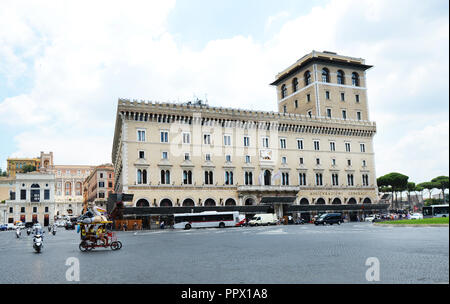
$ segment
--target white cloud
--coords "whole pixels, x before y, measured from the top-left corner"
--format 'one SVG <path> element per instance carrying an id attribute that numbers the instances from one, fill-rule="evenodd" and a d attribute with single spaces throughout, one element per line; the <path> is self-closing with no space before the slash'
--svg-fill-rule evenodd
<path id="1" fill-rule="evenodd" d="M 417 127 L 409 130 L 401 128 L 401 116 L 413 117 L 412 111 L 420 111 L 421 119 L 420 128 L 433 130 L 448 126 L 448 116 L 433 116 L 432 106 L 441 107 L 442 101 L 439 95 L 448 94 L 448 15 L 438 14 L 432 18 L 421 14 L 428 9 L 424 2 L 400 2 L 393 6 L 390 1 L 350 1 L 333 1 L 322 7 L 315 7 L 308 14 L 287 20 L 270 40 L 260 43 L 250 37 L 238 36 L 227 39 L 209 41 L 203 49 L 196 51 L 176 43 L 173 36 L 166 29 L 167 17 L 175 1 L 86 1 L 68 2 L 40 1 L 21 3 L 14 1 L 2 2 L 0 13 L 0 73 L 13 81 L 30 74 L 34 82 L 29 92 L 0 101 L 0 121 L 13 125 L 19 123 L 29 127 L 16 136 L 17 153 L 33 155 L 42 150 L 54 150 L 56 159 L 69 163 L 109 162 L 111 149 L 117 98 L 121 97 L 163 101 L 185 101 L 195 94 L 202 99 L 206 93 L 211 105 L 268 110 L 277 110 L 275 89 L 269 86 L 277 73 L 313 49 L 336 51 L 341 54 L 366 58 L 368 64 L 374 64 L 375 68 L 369 71 L 369 101 L 372 119 L 378 122 L 379 132 L 376 136 L 377 168 L 379 173 L 398 165 L 398 171 L 407 171 L 409 165 L 430 154 L 430 150 L 422 149 L 420 154 L 404 154 L 405 162 L 386 156 L 387 147 L 394 147 L 389 134 L 392 128 L 400 132 L 394 148 L 408 152 L 412 144 L 409 140 L 419 134 L 421 142 L 427 147 L 436 143 L 432 132 L 422 134 Z M 433 172 L 439 172 L 435 162 L 424 164 L 421 170 L 412 171 L 415 179 L 423 179 Z M 285 11 L 267 18 L 266 28 L 289 16 Z M 433 95 L 425 107 L 418 98 Z M 448 139 L 439 142 L 440 150 L 448 149 Z M 45 144 L 38 139 L 45 133 Z M 436 161 L 444 162 L 441 155 Z"/>

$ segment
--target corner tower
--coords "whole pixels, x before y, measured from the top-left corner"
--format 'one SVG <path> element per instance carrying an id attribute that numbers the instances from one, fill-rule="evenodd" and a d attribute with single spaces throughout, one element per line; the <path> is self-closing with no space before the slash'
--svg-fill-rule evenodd
<path id="1" fill-rule="evenodd" d="M 369 117 L 367 100 L 366 71 L 373 66 L 366 65 L 364 59 L 339 55 L 335 53 L 326 51 L 322 52 L 312 51 L 278 74 L 275 81 L 270 84 L 277 88 L 278 112 L 301 114 L 309 116 L 368 121 Z"/>

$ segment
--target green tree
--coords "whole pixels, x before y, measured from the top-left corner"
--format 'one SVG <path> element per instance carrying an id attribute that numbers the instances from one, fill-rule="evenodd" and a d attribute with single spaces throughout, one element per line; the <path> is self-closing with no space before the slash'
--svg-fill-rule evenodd
<path id="1" fill-rule="evenodd" d="M 431 199 L 431 194 L 433 189 L 438 189 L 440 188 L 440 184 L 433 182 L 424 182 L 417 185 L 419 186 L 427 190 L 428 190 L 429 195 L 429 199 Z"/>
<path id="2" fill-rule="evenodd" d="M 437 188 L 441 189 L 442 193 L 443 200 L 445 201 L 445 190 L 448 189 L 449 189 L 449 177 L 447 176 L 441 176 L 434 178 L 430 181 L 433 183 L 435 183 L 439 186 Z"/>
<path id="3" fill-rule="evenodd" d="M 36 167 L 31 165 L 26 165 L 22 167 L 22 173 L 24 173 L 36 171 Z"/>
<path id="4" fill-rule="evenodd" d="M 400 192 L 400 193 L 406 190 L 407 188 L 408 181 L 409 177 L 400 173 L 394 172 L 387 174 L 378 178 L 377 180 L 377 184 L 383 186 L 388 186 L 392 188 L 392 191 L 395 195 L 395 205 L 398 207 L 397 193 Z"/>
<path id="5" fill-rule="evenodd" d="M 413 182 L 408 182 L 406 188 L 408 196 L 408 202 L 411 203 L 411 192 L 415 191 L 416 187 L 416 184 Z"/>

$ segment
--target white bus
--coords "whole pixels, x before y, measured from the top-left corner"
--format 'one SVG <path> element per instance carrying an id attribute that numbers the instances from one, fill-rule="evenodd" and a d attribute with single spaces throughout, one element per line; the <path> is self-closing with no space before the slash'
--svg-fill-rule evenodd
<path id="1" fill-rule="evenodd" d="M 447 205 L 434 205 L 423 207 L 423 216 L 424 218 L 441 217 L 449 217 L 449 204 L 445 204 Z"/>
<path id="2" fill-rule="evenodd" d="M 222 228 L 227 227 L 237 227 L 242 225 L 245 221 L 245 216 L 238 213 L 238 211 L 223 212 L 211 211 L 207 211 L 199 213 L 194 213 L 174 214 L 174 228 L 183 229 L 199 228 L 216 227 Z"/>

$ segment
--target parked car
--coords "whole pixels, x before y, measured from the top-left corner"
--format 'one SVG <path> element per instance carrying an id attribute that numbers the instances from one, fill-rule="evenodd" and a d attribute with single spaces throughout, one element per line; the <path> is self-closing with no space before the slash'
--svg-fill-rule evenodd
<path id="1" fill-rule="evenodd" d="M 25 224 L 25 228 L 32 228 L 34 224 L 33 222 L 26 222 Z"/>
<path id="2" fill-rule="evenodd" d="M 277 216 L 274 214 L 269 213 L 265 214 L 257 214 L 250 220 L 248 224 L 251 226 L 266 225 L 275 225 L 277 222 Z"/>
<path id="3" fill-rule="evenodd" d="M 324 225 L 329 224 L 331 225 L 336 224 L 340 225 L 343 221 L 342 214 L 340 213 L 327 213 L 322 215 L 316 220 L 314 222 L 315 225 L 320 225 L 320 224 Z"/>
<path id="4" fill-rule="evenodd" d="M 0 225 L 0 231 L 6 231 L 8 228 L 7 224 L 4 224 Z"/>
<path id="5" fill-rule="evenodd" d="M 12 223 L 8 223 L 7 226 L 7 230 L 15 230 L 16 228 L 16 226 Z"/>
<path id="6" fill-rule="evenodd" d="M 419 213 L 415 213 L 411 215 L 410 219 L 423 219 L 423 214 Z"/>
<path id="7" fill-rule="evenodd" d="M 376 217 L 373 215 L 368 215 L 370 216 L 366 216 L 364 219 L 365 222 L 372 222 L 374 221 Z"/>

